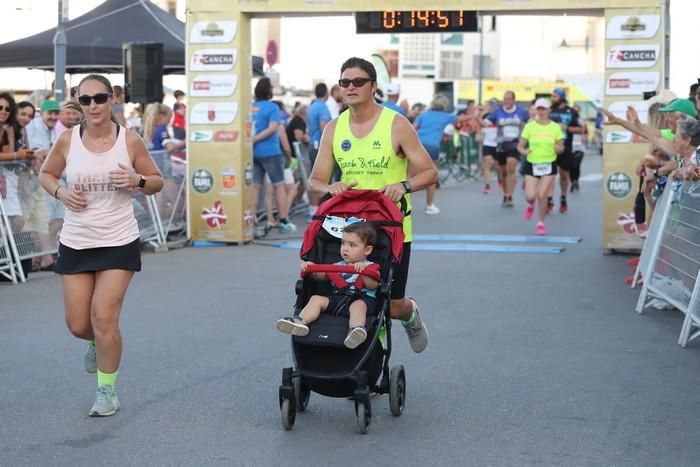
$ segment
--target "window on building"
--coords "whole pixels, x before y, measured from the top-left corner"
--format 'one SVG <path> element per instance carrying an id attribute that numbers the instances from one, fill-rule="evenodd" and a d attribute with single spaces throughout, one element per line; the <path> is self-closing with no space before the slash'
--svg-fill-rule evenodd
<path id="1" fill-rule="evenodd" d="M 462 64 L 463 60 L 463 56 L 462 51 L 446 50 L 442 50 L 440 56 L 440 79 L 461 79 L 463 76 Z"/>
<path id="2" fill-rule="evenodd" d="M 488 55 L 483 55 L 483 73 L 482 78 L 488 78 L 492 76 L 492 58 Z M 473 55 L 472 67 L 473 71 L 473 77 L 480 77 L 480 55 Z"/>
<path id="3" fill-rule="evenodd" d="M 491 31 L 496 31 L 497 27 L 497 18 L 496 16 L 492 16 L 491 19 Z"/>

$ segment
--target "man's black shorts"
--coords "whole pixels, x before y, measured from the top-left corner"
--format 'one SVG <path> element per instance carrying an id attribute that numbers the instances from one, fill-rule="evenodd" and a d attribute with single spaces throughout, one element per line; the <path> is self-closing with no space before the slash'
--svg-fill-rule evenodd
<path id="1" fill-rule="evenodd" d="M 576 162 L 574 157 L 572 153 L 568 151 L 564 151 L 563 153 L 558 155 L 556 160 L 557 165 L 560 169 L 568 172 L 569 171 L 576 167 Z"/>
<path id="2" fill-rule="evenodd" d="M 391 287 L 391 299 L 401 299 L 405 297 L 406 293 L 406 287 L 410 260 L 411 248 L 411 242 L 407 242 L 403 244 L 403 249 L 402 258 L 400 263 L 394 272 Z"/>

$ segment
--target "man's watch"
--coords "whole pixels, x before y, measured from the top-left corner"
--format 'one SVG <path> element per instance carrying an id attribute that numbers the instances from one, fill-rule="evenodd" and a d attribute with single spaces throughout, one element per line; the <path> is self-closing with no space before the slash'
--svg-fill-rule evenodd
<path id="1" fill-rule="evenodd" d="M 145 187 L 146 183 L 146 179 L 141 174 L 140 176 L 140 180 L 138 184 L 138 188 L 141 189 L 142 189 Z"/>
<path id="2" fill-rule="evenodd" d="M 404 188 L 406 193 L 410 193 L 412 191 L 412 187 L 409 181 L 407 180 L 405 180 L 401 182 L 401 183 Z"/>

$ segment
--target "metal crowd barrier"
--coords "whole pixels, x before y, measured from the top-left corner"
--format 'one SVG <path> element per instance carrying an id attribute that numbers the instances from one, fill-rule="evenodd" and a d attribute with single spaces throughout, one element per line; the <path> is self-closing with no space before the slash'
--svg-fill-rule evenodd
<path id="1" fill-rule="evenodd" d="M 38 181 L 39 162 L 19 161 L 1 161 L 0 166 L 0 278 L 15 283 L 25 281 L 33 259 L 56 255 L 58 248 L 58 235 L 63 223 L 64 206 L 45 192 Z M 139 225 L 142 243 L 147 244 L 160 251 L 181 246 L 187 244 L 186 213 L 186 162 L 183 154 L 168 154 L 164 151 L 154 151 L 150 153 L 163 173 L 164 189 L 156 195 L 148 196 L 139 191 L 134 191 L 133 200 L 134 213 Z"/>
<path id="2" fill-rule="evenodd" d="M 655 299 L 659 299 L 670 304 L 685 314 L 684 320 L 678 342 L 683 347 L 700 335 L 700 184 L 685 182 L 675 190 L 670 185 L 657 205 L 652 223 L 659 222 L 655 229 L 653 228 L 644 245 L 640 261 L 643 284 L 635 311 L 641 313 Z"/>

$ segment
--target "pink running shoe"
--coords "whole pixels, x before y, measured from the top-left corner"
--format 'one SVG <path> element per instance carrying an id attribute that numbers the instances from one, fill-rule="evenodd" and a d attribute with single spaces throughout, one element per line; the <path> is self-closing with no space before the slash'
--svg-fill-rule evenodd
<path id="1" fill-rule="evenodd" d="M 535 207 L 534 203 L 529 203 L 531 204 L 528 204 L 524 213 L 524 219 L 527 221 L 531 220 L 533 216 L 534 211 Z"/>
<path id="2" fill-rule="evenodd" d="M 536 227 L 536 231 L 537 235 L 546 235 L 546 231 L 545 226 L 543 222 L 538 222 Z"/>

